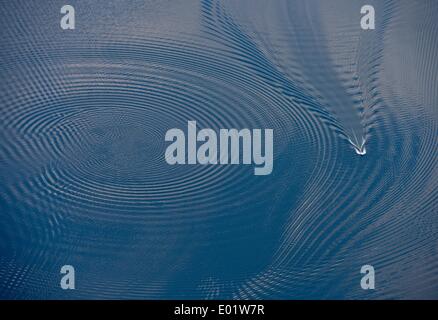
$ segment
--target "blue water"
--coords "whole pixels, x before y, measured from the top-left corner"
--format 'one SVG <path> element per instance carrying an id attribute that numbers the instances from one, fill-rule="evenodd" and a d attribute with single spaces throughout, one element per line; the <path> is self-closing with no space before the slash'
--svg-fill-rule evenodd
<path id="1" fill-rule="evenodd" d="M 0 5 L 0 124 L 0 298 L 7 299 L 248 299 L 375 299 L 438 298 L 438 174 L 437 170 L 438 94 L 438 3 L 434 1 L 293 1 L 289 0 L 203 1 L 70 1 L 76 10 L 76 30 L 60 29 L 60 9 L 67 1 L 2 1 Z M 199 128 L 270 128 L 274 130 L 274 169 L 271 175 L 255 176 L 251 165 L 168 165 L 164 159 L 166 130 L 186 127 L 189 120 L 197 121 Z M 375 5 L 377 29 L 365 31 L 360 28 L 360 7 L 365 4 Z M 62 265 L 73 265 L 76 272 L 76 290 L 60 289 Z M 376 272 L 376 290 L 361 289 L 361 265 L 373 265 Z"/>

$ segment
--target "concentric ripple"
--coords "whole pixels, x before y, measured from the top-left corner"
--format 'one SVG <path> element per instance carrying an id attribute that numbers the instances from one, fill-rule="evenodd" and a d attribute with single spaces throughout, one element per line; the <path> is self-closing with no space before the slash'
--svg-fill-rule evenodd
<path id="1" fill-rule="evenodd" d="M 377 30 L 366 34 L 359 28 L 360 4 L 343 1 L 238 1 L 205 0 L 162 3 L 134 1 L 129 6 L 118 1 L 82 1 L 77 7 L 77 29 L 68 31 L 60 30 L 58 1 L 37 2 L 11 1 L 0 5 L 2 36 L 0 54 L 1 123 L 0 166 L 2 181 L 0 189 L 0 297 L 9 299 L 110 298 L 288 299 L 331 298 L 437 298 L 438 254 L 436 134 L 438 130 L 436 76 L 438 47 L 436 38 L 438 5 L 432 1 L 423 1 L 421 5 L 397 1 L 371 1 L 377 12 Z M 274 169 L 270 176 L 254 176 L 252 165 L 168 165 L 164 159 L 166 130 L 174 128 L 186 129 L 188 120 L 195 120 L 199 128 L 274 129 Z M 74 265 L 78 276 L 77 289 L 72 293 L 59 290 L 59 269 L 64 264 Z M 378 272 L 378 290 L 366 292 L 359 287 L 361 265 L 373 264 Z"/>

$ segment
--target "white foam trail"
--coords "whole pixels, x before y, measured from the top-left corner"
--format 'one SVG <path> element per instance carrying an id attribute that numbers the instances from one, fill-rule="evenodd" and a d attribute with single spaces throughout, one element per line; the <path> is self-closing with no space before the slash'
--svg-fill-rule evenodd
<path id="1" fill-rule="evenodd" d="M 358 155 L 365 155 L 366 153 L 366 148 L 365 146 L 366 140 L 363 136 L 361 139 L 361 142 L 359 143 L 357 138 L 354 134 L 354 143 L 349 137 L 348 140 L 353 147 L 355 151 Z"/>

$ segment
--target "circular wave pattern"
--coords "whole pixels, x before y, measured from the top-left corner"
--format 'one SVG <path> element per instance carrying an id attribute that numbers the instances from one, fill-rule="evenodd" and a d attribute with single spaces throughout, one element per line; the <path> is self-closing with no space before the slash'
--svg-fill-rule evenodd
<path id="1" fill-rule="evenodd" d="M 37 22 L 30 16 L 21 17 L 24 22 L 6 29 L 0 55 L 2 80 L 0 166 L 2 174 L 0 252 L 0 296 L 8 298 L 72 298 L 58 288 L 59 267 L 69 263 L 81 269 L 81 286 L 74 298 L 286 298 L 396 298 L 436 296 L 437 257 L 435 139 L 437 130 L 431 70 L 437 63 L 430 58 L 436 50 L 433 34 L 432 14 L 413 30 L 421 35 L 414 48 L 422 62 L 408 61 L 413 65 L 421 65 L 422 74 L 416 74 L 419 86 L 408 88 L 414 71 L 398 67 L 415 54 L 393 58 L 401 43 L 402 16 L 418 17 L 437 8 L 428 2 L 415 9 L 389 1 L 381 5 L 383 26 L 375 36 L 348 41 L 334 34 L 351 30 L 351 25 L 337 25 L 332 11 L 317 10 L 310 4 L 295 4 L 278 1 L 260 22 L 253 11 L 265 12 L 263 3 L 240 4 L 217 1 L 201 1 L 199 12 L 193 9 L 200 25 L 192 26 L 193 18 L 185 22 L 190 32 L 148 29 L 138 13 L 131 12 L 127 27 L 118 29 L 105 23 L 88 31 L 79 29 L 67 34 L 37 28 L 28 35 L 25 28 Z M 274 132 L 274 172 L 267 177 L 253 176 L 253 165 L 168 165 L 164 159 L 166 131 L 172 128 L 186 129 L 188 120 L 195 120 L 200 128 L 272 128 Z M 358 283 L 360 265 L 373 264 L 379 272 L 379 289 L 365 296 Z M 366 137 L 366 155 L 360 158 L 346 143 L 355 132 Z M 312 33 L 304 27 L 309 21 L 304 14 L 294 20 L 294 12 L 315 13 Z M 270 14 L 280 17 L 274 24 Z M 325 45 L 314 49 L 320 39 Z M 111 10 L 122 10 L 116 3 Z M 35 16 L 45 11 L 36 8 Z M 82 21 L 91 25 L 89 16 Z"/>

